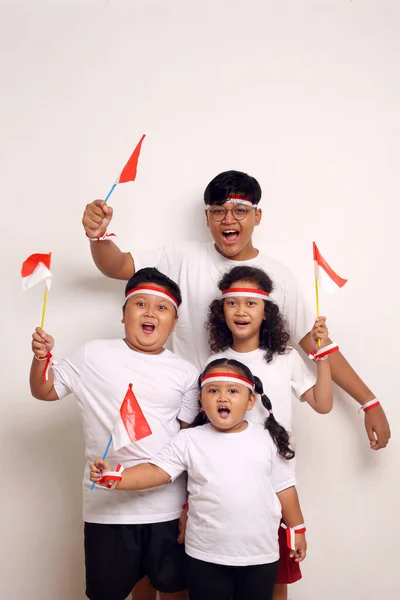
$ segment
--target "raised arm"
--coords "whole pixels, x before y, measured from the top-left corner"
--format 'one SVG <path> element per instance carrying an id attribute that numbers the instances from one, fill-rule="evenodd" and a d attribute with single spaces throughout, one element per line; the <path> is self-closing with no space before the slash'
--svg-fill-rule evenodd
<path id="1" fill-rule="evenodd" d="M 301 398 L 308 403 L 314 410 L 320 414 L 327 414 L 332 410 L 333 404 L 333 397 L 332 382 L 330 366 L 330 357 L 325 360 L 321 360 L 317 361 L 317 378 L 315 386 L 306 391 Z M 310 334 L 313 340 L 313 350 L 316 351 L 328 345 L 329 343 L 328 331 L 325 317 L 319 317 L 316 321 Z M 320 346 L 318 346 L 318 338 L 320 341 Z"/>
<path id="2" fill-rule="evenodd" d="M 30 372 L 30 387 L 32 396 L 37 399 L 47 401 L 51 401 L 58 400 L 58 396 L 53 385 L 53 374 L 51 369 L 48 369 L 47 382 L 44 377 L 44 373 L 48 365 L 46 355 L 50 354 L 54 346 L 54 339 L 38 327 L 32 335 L 32 350 L 34 354 Z"/>
<path id="3" fill-rule="evenodd" d="M 134 261 L 130 253 L 124 253 L 109 239 L 104 239 L 98 242 L 97 238 L 101 238 L 106 231 L 109 224 L 112 218 L 113 210 L 109 205 L 102 200 L 96 200 L 86 206 L 82 221 L 86 233 L 88 237 L 97 241 L 90 241 L 91 252 L 94 261 L 98 269 L 105 275 L 114 279 L 127 280 L 134 274 L 135 270 Z"/>

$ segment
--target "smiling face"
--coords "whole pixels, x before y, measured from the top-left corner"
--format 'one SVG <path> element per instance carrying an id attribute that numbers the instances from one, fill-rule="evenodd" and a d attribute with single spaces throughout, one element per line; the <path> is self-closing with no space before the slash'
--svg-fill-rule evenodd
<path id="1" fill-rule="evenodd" d="M 122 322 L 125 326 L 125 334 L 127 343 L 134 351 L 152 354 L 159 354 L 164 350 L 163 346 L 174 329 L 177 321 L 176 309 L 170 301 L 157 295 L 146 293 L 138 293 L 127 300 L 123 314 Z M 155 284 L 150 284 L 154 288 L 159 288 L 161 292 L 167 292 L 162 287 Z"/>
<path id="2" fill-rule="evenodd" d="M 211 205 L 206 210 L 206 214 L 207 224 L 209 228 L 217 249 L 224 256 L 232 260 L 247 260 L 253 258 L 257 255 L 257 251 L 253 248 L 252 237 L 254 227 L 260 224 L 262 213 L 260 208 L 246 206 L 240 207 L 240 203 L 229 201 L 222 205 Z M 233 208 L 238 216 L 240 209 L 243 211 L 243 215 L 239 215 L 244 219 L 238 220 L 234 215 Z M 221 221 L 217 221 L 214 217 L 215 211 L 217 220 L 223 216 Z"/>
<path id="3" fill-rule="evenodd" d="M 199 399 L 206 414 L 213 427 L 217 430 L 222 432 L 229 433 L 237 432 L 243 430 L 246 426 L 244 419 L 246 411 L 251 410 L 256 400 L 256 395 L 238 379 L 230 381 L 213 381 L 205 382 L 199 395 Z M 206 377 L 211 379 L 211 376 L 222 371 L 237 376 L 237 373 L 228 367 L 218 368 L 208 370 Z"/>
<path id="4" fill-rule="evenodd" d="M 233 340 L 233 349 L 239 344 L 247 343 L 246 351 L 256 350 L 259 346 L 260 340 L 260 330 L 262 323 L 265 318 L 265 304 L 263 298 L 252 297 L 250 292 L 248 296 L 236 296 L 224 298 L 223 303 L 223 307 L 224 317 L 227 325 L 232 334 Z M 244 280 L 240 280 L 231 285 L 234 288 L 256 288 L 255 284 Z"/>

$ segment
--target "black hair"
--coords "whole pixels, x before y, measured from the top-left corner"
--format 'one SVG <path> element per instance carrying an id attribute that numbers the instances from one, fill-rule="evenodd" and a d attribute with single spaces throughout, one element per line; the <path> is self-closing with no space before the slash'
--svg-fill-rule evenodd
<path id="1" fill-rule="evenodd" d="M 139 270 L 130 278 L 126 285 L 125 294 L 126 295 L 134 288 L 144 284 L 156 284 L 162 287 L 174 297 L 179 307 L 182 302 L 181 292 L 179 286 L 171 279 L 153 267 L 148 267 Z"/>
<path id="2" fill-rule="evenodd" d="M 260 201 L 262 193 L 261 188 L 257 180 L 253 177 L 243 172 L 231 170 L 220 173 L 207 185 L 204 194 L 204 201 L 206 205 L 223 205 L 227 200 L 228 194 L 237 194 L 247 198 L 256 206 Z"/>
<path id="3" fill-rule="evenodd" d="M 201 382 L 204 376 L 211 370 L 217 367 L 226 367 L 252 382 L 255 386 L 255 392 L 260 395 L 262 404 L 269 413 L 265 421 L 265 428 L 269 433 L 278 450 L 279 455 L 288 460 L 293 459 L 295 455 L 295 451 L 291 448 L 289 434 L 276 420 L 273 414 L 271 402 L 264 392 L 262 382 L 258 377 L 254 376 L 248 367 L 242 363 L 233 359 L 221 358 L 213 361 L 208 364 L 200 375 L 198 381 L 199 387 L 201 390 Z M 205 411 L 201 410 L 189 427 L 194 427 L 210 423 Z"/>
<path id="4" fill-rule="evenodd" d="M 287 350 L 288 343 L 290 338 L 285 321 L 277 305 L 269 300 L 264 300 L 265 308 L 265 317 L 260 328 L 260 348 L 266 350 L 265 357 L 267 363 L 272 361 L 274 354 L 284 354 Z M 223 299 L 213 300 L 209 308 L 207 328 L 209 332 L 209 344 L 212 351 L 217 352 L 224 350 L 233 343 L 233 336 L 226 323 L 223 310 Z M 259 289 L 271 293 L 273 289 L 273 284 L 270 278 L 262 269 L 245 266 L 237 266 L 226 272 L 218 283 L 218 287 L 222 292 L 234 286 L 235 282 L 242 280 L 255 284 Z"/>

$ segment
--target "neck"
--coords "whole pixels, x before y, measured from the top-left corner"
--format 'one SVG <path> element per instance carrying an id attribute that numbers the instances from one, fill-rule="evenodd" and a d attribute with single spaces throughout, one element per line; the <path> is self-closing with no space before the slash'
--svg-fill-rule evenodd
<path id="1" fill-rule="evenodd" d="M 260 346 L 259 333 L 258 333 L 250 338 L 242 339 L 234 338 L 231 347 L 235 352 L 244 353 L 251 352 L 258 349 Z"/>
<path id="2" fill-rule="evenodd" d="M 258 256 L 259 252 L 253 245 L 251 240 L 245 247 L 236 254 L 232 256 L 233 255 L 228 255 L 223 252 L 215 243 L 214 246 L 218 253 L 219 253 L 226 258 L 230 260 L 237 261 L 244 261 L 252 259 Z"/>
<path id="3" fill-rule="evenodd" d="M 152 350 L 148 350 L 138 347 L 134 344 L 130 342 L 127 338 L 124 338 L 124 341 L 129 348 L 134 351 L 140 353 L 142 353 L 150 355 L 154 355 L 161 354 L 165 350 L 163 347 L 154 349 Z"/>
<path id="4" fill-rule="evenodd" d="M 221 433 L 236 433 L 245 430 L 248 426 L 248 425 L 247 421 L 242 421 L 236 425 L 231 428 L 227 429 L 224 429 L 217 427 L 211 423 L 212 428 L 216 431 L 220 432 Z"/>

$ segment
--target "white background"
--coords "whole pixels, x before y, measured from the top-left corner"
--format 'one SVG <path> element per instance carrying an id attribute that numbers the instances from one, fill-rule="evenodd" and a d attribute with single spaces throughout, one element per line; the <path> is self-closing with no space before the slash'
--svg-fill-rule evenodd
<path id="1" fill-rule="evenodd" d="M 309 555 L 304 565 L 304 580 L 292 587 L 292 600 L 371 600 L 397 597 L 399 458 L 399 405 L 397 393 L 399 322 L 398 316 L 399 204 L 400 4 L 395 0 L 174 0 L 46 1 L 3 2 L 0 13 L 2 249 L 2 332 L 1 457 L 2 463 L 0 600 L 79 600 L 84 598 L 80 479 L 83 462 L 83 441 L 78 412 L 73 397 L 54 404 L 41 403 L 29 397 L 30 333 L 40 320 L 42 289 L 21 292 L 19 272 L 22 261 L 32 252 L 53 252 L 54 285 L 49 298 L 46 328 L 56 337 L 56 355 L 62 357 L 87 339 L 121 335 L 120 312 L 123 284 L 103 278 L 94 268 L 80 222 L 85 203 L 105 195 L 142 133 L 146 133 L 136 182 L 120 186 L 111 198 L 115 211 L 114 228 L 135 249 L 186 239 L 207 240 L 202 213 L 202 193 L 207 182 L 219 172 L 231 168 L 248 171 L 259 179 L 263 189 L 263 221 L 256 235 L 256 245 L 289 265 L 299 277 L 309 301 L 313 303 L 313 272 L 311 243 L 314 238 L 333 268 L 350 281 L 338 295 L 321 298 L 322 312 L 328 315 L 331 333 L 349 360 L 381 399 L 391 421 L 393 438 L 387 450 L 372 453 L 354 402 L 338 392 L 332 415 L 320 418 L 304 406 L 295 406 L 299 488 L 309 530 Z"/>

